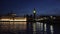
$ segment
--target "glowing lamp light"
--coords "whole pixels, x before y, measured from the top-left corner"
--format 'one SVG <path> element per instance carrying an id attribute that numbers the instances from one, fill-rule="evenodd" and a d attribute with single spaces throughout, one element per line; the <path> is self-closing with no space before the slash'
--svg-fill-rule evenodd
<path id="1" fill-rule="evenodd" d="M 36 13 L 35 9 L 33 12 L 34 13 Z"/>
<path id="2" fill-rule="evenodd" d="M 36 13 L 36 11 L 34 7 L 33 13 Z"/>

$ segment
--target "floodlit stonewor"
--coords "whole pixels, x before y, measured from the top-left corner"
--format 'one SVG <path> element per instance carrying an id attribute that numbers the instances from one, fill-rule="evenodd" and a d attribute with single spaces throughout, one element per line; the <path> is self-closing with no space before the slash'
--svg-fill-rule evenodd
<path id="1" fill-rule="evenodd" d="M 0 19 L 0 23 L 1 27 L 0 25 L 1 29 L 2 27 L 1 31 L 6 31 L 7 33 L 8 30 L 12 31 L 25 30 L 26 30 L 26 26 L 27 22 L 26 23 L 27 19 L 26 17 L 19 17 L 15 16 L 17 17 L 7 16 L 1 16 Z"/>

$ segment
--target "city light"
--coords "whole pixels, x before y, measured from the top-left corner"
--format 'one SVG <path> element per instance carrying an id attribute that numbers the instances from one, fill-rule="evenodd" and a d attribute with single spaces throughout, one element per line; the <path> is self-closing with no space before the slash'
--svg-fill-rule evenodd
<path id="1" fill-rule="evenodd" d="M 50 25 L 51 34 L 53 34 L 53 27 L 54 26 Z"/>
<path id="2" fill-rule="evenodd" d="M 46 24 L 44 24 L 44 31 L 46 31 Z"/>
<path id="3" fill-rule="evenodd" d="M 0 21 L 27 21 L 26 18 L 22 18 L 21 20 L 21 18 L 17 19 L 17 18 L 13 20 L 14 19 L 8 19 L 10 18 L 5 19 L 1 18 L 3 19 L 0 19 Z"/>

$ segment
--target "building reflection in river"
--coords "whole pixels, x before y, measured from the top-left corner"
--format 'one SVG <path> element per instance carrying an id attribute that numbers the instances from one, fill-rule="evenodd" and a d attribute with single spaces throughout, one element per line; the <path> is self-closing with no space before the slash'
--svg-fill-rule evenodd
<path id="1" fill-rule="evenodd" d="M 26 19 L 26 17 L 18 17 L 12 16 L 14 17 L 10 16 L 1 16 L 0 19 L 0 33 L 4 34 L 8 34 L 6 33 L 10 34 L 8 33 L 10 32 L 12 34 L 16 33 L 14 34 L 18 33 L 17 34 L 21 32 L 26 32 L 26 26 L 27 28 L 26 24 L 27 26 L 26 22 L 27 24 Z"/>

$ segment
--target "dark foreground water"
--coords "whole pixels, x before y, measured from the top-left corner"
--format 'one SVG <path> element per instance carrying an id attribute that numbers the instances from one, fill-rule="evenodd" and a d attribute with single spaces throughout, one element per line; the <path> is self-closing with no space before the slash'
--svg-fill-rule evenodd
<path id="1" fill-rule="evenodd" d="M 53 27 L 50 25 L 49 24 L 45 24 L 44 28 L 43 28 L 43 23 L 40 23 L 38 22 L 36 23 L 36 27 L 34 27 L 34 25 L 32 25 L 34 28 L 31 28 L 31 25 L 28 25 L 28 27 L 26 27 L 26 29 L 25 29 L 25 25 L 19 25 L 20 26 L 15 28 L 16 25 L 15 26 L 0 25 L 0 34 L 60 34 L 60 23 L 56 23 L 53 25 Z M 36 31 L 34 31 L 34 28 L 36 29 Z M 23 27 L 24 26 L 24 28 Z M 19 27 L 21 27 L 19 28 Z M 22 28 L 20 29 L 20 28 Z M 26 26 L 27 26 L 27 25 Z"/>

